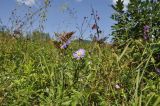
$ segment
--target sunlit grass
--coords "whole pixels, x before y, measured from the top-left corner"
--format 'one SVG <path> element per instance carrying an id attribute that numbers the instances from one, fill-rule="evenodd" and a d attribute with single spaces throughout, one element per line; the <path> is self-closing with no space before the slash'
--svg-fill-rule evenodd
<path id="1" fill-rule="evenodd" d="M 0 105 L 40 105 L 67 106 L 74 106 L 78 105 L 83 106 L 113 106 L 111 105 L 120 106 L 118 105 L 127 106 L 156 106 L 160 105 L 160 80 L 159 75 L 155 73 L 153 68 L 149 68 L 155 64 L 151 61 L 154 61 L 150 44 L 142 44 L 145 42 L 137 41 L 129 41 L 124 47 L 121 51 L 107 44 L 102 46 L 91 42 L 86 44 L 83 42 L 76 42 L 72 41 L 67 50 L 62 51 L 55 48 L 51 41 L 39 41 L 25 40 L 23 39 L 19 40 L 2 37 L 0 39 L 0 46 L 1 50 L 0 55 Z M 80 48 L 83 48 L 86 52 L 85 56 L 81 59 L 78 60 L 73 57 L 73 53 Z"/>

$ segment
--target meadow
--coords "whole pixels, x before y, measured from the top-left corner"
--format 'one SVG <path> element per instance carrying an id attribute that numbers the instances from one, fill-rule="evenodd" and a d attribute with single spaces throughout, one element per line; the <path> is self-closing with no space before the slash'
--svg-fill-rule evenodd
<path id="1" fill-rule="evenodd" d="M 8 38 L 6 33 L 1 33 L 0 42 L 0 46 L 1 50 L 0 55 L 0 103 L 3 106 L 9 106 L 7 105 L 15 106 L 20 105 L 24 106 L 29 105 L 36 106 L 34 105 L 51 106 L 120 106 L 118 105 L 127 106 L 160 106 L 160 79 L 159 77 L 160 73 L 155 71 L 154 66 L 156 62 L 155 55 L 153 55 L 157 47 L 160 47 L 160 42 L 159 41 L 152 43 L 147 43 L 141 40 L 131 40 L 124 45 L 124 49 L 118 49 L 118 47 L 110 44 L 106 44 L 100 45 L 95 42 L 85 42 L 71 41 L 71 42 L 67 49 L 60 50 L 55 47 L 52 40 L 34 40 L 22 38 L 23 39 L 16 39 L 12 37 L 8 36 Z M 82 58 L 78 59 L 74 58 L 73 53 L 81 48 L 85 50 L 85 54 Z M 5 34 L 5 37 L 1 36 Z"/>
<path id="2" fill-rule="evenodd" d="M 84 17 L 81 25 L 77 27 L 77 32 L 54 32 L 54 37 L 52 37 L 47 33 L 45 33 L 45 23 L 47 20 L 47 9 L 53 4 L 53 0 L 44 0 L 40 6 L 35 8 L 27 4 L 30 3 L 26 0 L 21 1 L 17 0 L 17 7 L 12 12 L 8 22 L 11 22 L 11 27 L 7 26 L 4 27 L 3 22 L 0 21 L 0 106 L 160 106 L 160 26 L 160 4 L 159 0 L 132 0 L 126 5 L 124 0 L 118 0 L 111 6 L 114 12 L 110 17 L 116 22 L 112 27 L 110 37 L 112 38 L 109 43 L 107 41 L 108 35 L 104 34 L 99 23 L 101 19 L 97 11 L 94 6 L 91 6 L 91 13 L 89 17 Z M 72 10 L 65 4 L 62 8 L 72 16 L 76 16 Z M 91 39 L 88 40 L 84 39 L 86 30 L 91 32 Z M 21 12 L 19 17 L 18 11 L 24 8 L 24 17 Z M 31 3 L 35 4 L 37 2 L 33 0 Z"/>

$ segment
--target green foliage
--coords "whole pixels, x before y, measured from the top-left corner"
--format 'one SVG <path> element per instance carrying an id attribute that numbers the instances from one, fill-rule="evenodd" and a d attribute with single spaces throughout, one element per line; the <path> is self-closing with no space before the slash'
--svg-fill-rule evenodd
<path id="1" fill-rule="evenodd" d="M 50 41 L 39 40 L 35 40 L 15 39 L 7 37 L 0 37 L 0 49 L 1 47 L 0 56 L 0 101 L 0 105 L 44 105 L 67 106 L 74 106 L 78 105 L 83 106 L 97 106 L 118 105 L 149 106 L 153 104 L 157 106 L 159 105 L 160 93 L 160 80 L 158 75 L 154 71 L 146 72 L 147 68 L 152 64 L 156 64 L 150 60 L 157 61 L 153 60 L 152 51 L 159 43 L 149 44 L 145 46 L 138 40 L 134 41 L 132 40 L 126 45 L 124 49 L 121 53 L 117 51 L 116 47 L 112 48 L 108 45 L 103 46 L 103 48 L 99 47 L 99 45 L 95 43 L 81 43 L 80 47 L 86 49 L 86 56 L 81 60 L 75 60 L 72 55 L 79 47 L 76 41 L 72 42 L 68 49 L 62 52 L 55 48 Z M 121 86 L 118 88 L 114 87 L 117 85 Z M 140 49 L 143 49 L 140 53 Z"/>
<path id="2" fill-rule="evenodd" d="M 106 44 L 100 45 L 96 42 L 89 42 L 87 41 L 79 43 L 75 40 L 69 45 L 67 49 L 56 48 L 53 42 L 47 33 L 42 32 L 44 25 L 40 25 L 40 31 L 36 31 L 26 37 L 15 38 L 7 31 L 1 31 L 0 34 L 0 105 L 5 106 L 27 105 L 58 106 L 120 106 L 118 105 L 127 106 L 160 106 L 160 71 L 160 52 L 159 31 L 160 13 L 159 11 L 160 3 L 152 0 L 140 1 L 142 0 L 131 0 L 128 6 L 128 10 L 124 10 L 123 0 L 118 0 L 116 5 L 112 6 L 116 13 L 111 16 L 118 23 L 113 26 L 113 33 L 114 41 L 113 45 Z M 73 57 L 73 53 L 80 48 L 86 49 L 86 54 L 84 58 L 77 60 Z M 50 2 L 49 0 L 45 0 L 45 9 L 41 11 L 41 24 L 46 20 L 46 12 Z M 145 25 L 150 26 L 149 31 L 144 32 L 143 28 Z M 145 33 L 150 38 L 146 43 L 143 39 Z M 66 42 L 64 36 L 60 38 Z"/>
<path id="3" fill-rule="evenodd" d="M 160 30 L 159 26 L 160 22 L 160 13 L 159 11 L 160 7 L 160 3 L 159 1 L 147 0 L 130 0 L 130 2 L 127 7 L 128 7 L 127 10 L 124 10 L 123 2 L 122 0 L 118 0 L 116 5 L 114 6 L 112 6 L 115 11 L 116 12 L 112 15 L 112 19 L 116 21 L 117 22 L 113 27 L 112 25 L 113 30 L 114 30 L 112 34 L 113 36 L 114 42 L 120 44 L 129 39 L 143 39 L 144 41 L 144 31 L 143 27 L 146 25 L 150 27 L 149 30 L 149 32 L 147 36 L 149 36 L 149 39 L 153 41 L 159 39 L 160 37 Z"/>
<path id="4" fill-rule="evenodd" d="M 31 36 L 28 35 L 29 38 L 33 40 L 46 40 L 46 41 L 51 39 L 49 33 L 46 33 L 38 31 L 33 31 Z"/>

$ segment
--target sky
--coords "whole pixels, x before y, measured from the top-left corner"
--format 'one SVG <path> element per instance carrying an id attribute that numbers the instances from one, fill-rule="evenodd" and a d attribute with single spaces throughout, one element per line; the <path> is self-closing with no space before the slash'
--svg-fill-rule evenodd
<path id="1" fill-rule="evenodd" d="M 48 8 L 47 16 L 47 20 L 44 25 L 45 26 L 44 31 L 49 33 L 52 38 L 54 36 L 54 32 L 58 32 L 60 33 L 64 31 L 68 32 L 69 31 L 75 31 L 76 36 L 79 36 L 79 31 L 77 30 L 77 26 L 79 29 L 83 21 L 84 17 L 90 17 L 91 15 L 91 6 L 96 10 L 98 11 L 98 14 L 100 18 L 100 20 L 98 23 L 103 32 L 103 35 L 101 36 L 109 36 L 111 33 L 111 27 L 115 22 L 111 19 L 111 15 L 115 12 L 114 11 L 110 6 L 116 2 L 116 0 L 53 0 L 53 2 L 51 2 L 51 7 Z M 0 18 L 5 26 L 7 26 L 11 25 L 11 21 L 10 23 L 9 18 L 11 17 L 11 13 L 15 8 L 20 12 L 17 12 L 20 16 L 25 18 L 24 15 L 25 11 L 27 11 L 27 9 L 30 5 L 33 9 L 33 11 L 37 9 L 38 9 L 38 7 L 43 0 L 1 0 L 0 3 Z M 90 33 L 94 33 L 94 31 L 92 31 L 91 26 L 89 27 L 87 27 L 87 29 L 83 36 L 84 36 L 85 39 L 89 39 L 90 35 Z M 70 7 L 69 8 L 73 14 L 70 14 L 69 11 L 66 10 L 66 7 Z M 130 0 L 124 0 L 124 3 L 126 6 L 129 1 Z M 36 29 L 36 23 L 35 21 L 35 25 L 32 28 L 32 29 Z M 93 21 L 89 24 L 94 24 Z M 36 20 L 36 16 L 35 19 Z"/>

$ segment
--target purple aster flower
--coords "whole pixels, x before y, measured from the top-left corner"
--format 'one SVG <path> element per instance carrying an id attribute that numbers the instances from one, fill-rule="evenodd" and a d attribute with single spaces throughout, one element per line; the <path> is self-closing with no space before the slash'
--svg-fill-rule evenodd
<path id="1" fill-rule="evenodd" d="M 66 43 L 64 44 L 59 48 L 63 49 L 66 49 L 67 47 Z"/>
<path id="2" fill-rule="evenodd" d="M 62 49 L 66 49 L 69 45 L 71 42 L 69 39 L 68 41 L 63 44 L 60 48 Z"/>
<path id="3" fill-rule="evenodd" d="M 151 28 L 147 25 L 146 24 L 143 28 L 144 34 L 143 36 L 144 40 L 149 40 L 149 35 L 148 37 L 149 28 Z"/>
<path id="4" fill-rule="evenodd" d="M 85 55 L 85 50 L 84 49 L 81 49 L 77 50 L 74 54 L 73 52 L 73 57 L 77 59 L 78 60 L 84 57 Z"/>
<path id="5" fill-rule="evenodd" d="M 144 32 L 149 32 L 149 28 L 151 28 L 147 25 L 146 24 L 143 28 Z"/>
<path id="6" fill-rule="evenodd" d="M 149 38 L 147 34 L 145 32 L 143 36 L 144 40 L 148 40 Z"/>
<path id="7" fill-rule="evenodd" d="M 66 43 L 66 45 L 69 45 L 71 42 L 69 39 Z"/>

